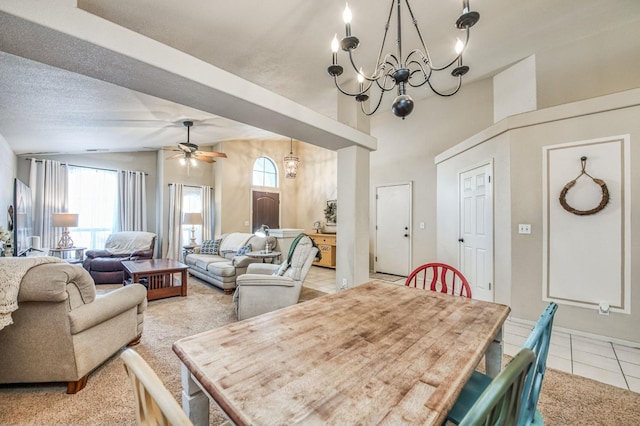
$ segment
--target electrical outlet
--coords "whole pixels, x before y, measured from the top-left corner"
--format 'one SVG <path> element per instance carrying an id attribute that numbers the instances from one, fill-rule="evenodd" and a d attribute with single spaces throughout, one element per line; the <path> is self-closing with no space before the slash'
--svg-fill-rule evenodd
<path id="1" fill-rule="evenodd" d="M 531 224 L 519 224 L 518 227 L 518 233 L 521 234 L 531 234 Z"/>
<path id="2" fill-rule="evenodd" d="M 425 222 L 420 222 L 419 224 L 419 228 L 421 229 L 425 229 Z"/>
<path id="3" fill-rule="evenodd" d="M 340 287 L 340 290 L 344 290 L 348 288 L 348 285 L 347 278 L 343 278 L 342 281 L 342 283 Z"/>

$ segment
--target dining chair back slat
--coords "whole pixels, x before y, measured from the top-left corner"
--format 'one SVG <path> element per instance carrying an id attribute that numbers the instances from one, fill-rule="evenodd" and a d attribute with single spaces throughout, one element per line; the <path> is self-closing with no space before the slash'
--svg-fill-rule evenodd
<path id="1" fill-rule="evenodd" d="M 154 371 L 135 350 L 128 348 L 120 356 L 124 364 L 125 369 L 130 379 L 134 393 L 137 425 L 142 426 L 151 426 L 192 425 L 191 421 Z"/>
<path id="2" fill-rule="evenodd" d="M 551 334 L 554 316 L 558 306 L 555 302 L 551 302 L 546 308 L 532 331 L 523 345 L 523 348 L 531 349 L 536 355 L 536 359 L 533 367 L 527 377 L 525 385 L 525 392 L 523 396 L 523 407 L 518 424 L 526 426 L 533 424 L 539 397 L 546 368 L 546 363 L 549 351 Z"/>
<path id="3" fill-rule="evenodd" d="M 427 263 L 418 267 L 410 274 L 405 282 L 405 286 L 426 289 L 433 291 L 437 291 L 453 295 L 471 298 L 471 290 L 468 281 L 461 272 L 452 266 L 442 263 Z"/>
<path id="4" fill-rule="evenodd" d="M 541 424 L 542 418 L 536 408 L 539 397 L 546 368 L 546 362 L 548 355 L 554 316 L 559 305 L 552 301 L 545 309 L 521 348 L 533 350 L 535 357 L 535 361 L 526 378 L 522 395 L 521 409 L 517 424 L 519 426 L 528 426 Z M 475 371 L 465 385 L 447 418 L 452 423 L 459 424 L 471 407 L 491 382 L 491 378 L 482 373 Z"/>
<path id="5" fill-rule="evenodd" d="M 508 426 L 515 425 L 520 413 L 522 399 L 521 396 L 524 390 L 527 374 L 530 370 L 535 358 L 534 352 L 527 348 L 523 348 L 495 378 L 482 393 L 460 422 L 460 426 L 477 426 L 481 425 Z"/>

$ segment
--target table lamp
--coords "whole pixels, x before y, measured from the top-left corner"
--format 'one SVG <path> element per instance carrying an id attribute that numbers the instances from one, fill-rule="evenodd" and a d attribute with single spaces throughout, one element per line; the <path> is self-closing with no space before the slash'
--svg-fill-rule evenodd
<path id="1" fill-rule="evenodd" d="M 75 245 L 69 234 L 68 227 L 77 227 L 78 225 L 79 215 L 74 213 L 53 213 L 52 222 L 53 227 L 60 227 L 64 228 L 62 235 L 58 243 L 58 248 L 71 248 Z"/>
<path id="2" fill-rule="evenodd" d="M 265 238 L 269 236 L 269 230 L 270 228 L 266 225 L 263 224 L 256 230 L 254 234 L 259 237 Z M 269 253 L 270 251 L 269 241 L 268 238 L 265 244 L 265 253 Z"/>
<path id="3" fill-rule="evenodd" d="M 191 237 L 189 242 L 191 247 L 196 246 L 195 229 L 195 225 L 200 225 L 203 223 L 202 214 L 198 212 L 188 212 L 183 214 L 183 224 L 192 225 L 191 232 Z"/>

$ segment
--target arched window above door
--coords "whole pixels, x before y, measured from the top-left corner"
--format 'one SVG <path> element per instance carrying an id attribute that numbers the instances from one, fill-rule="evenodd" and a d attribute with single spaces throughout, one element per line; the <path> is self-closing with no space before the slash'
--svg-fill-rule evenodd
<path id="1" fill-rule="evenodd" d="M 253 186 L 266 187 L 278 187 L 278 171 L 274 162 L 269 157 L 260 157 L 254 162 L 252 182 Z"/>

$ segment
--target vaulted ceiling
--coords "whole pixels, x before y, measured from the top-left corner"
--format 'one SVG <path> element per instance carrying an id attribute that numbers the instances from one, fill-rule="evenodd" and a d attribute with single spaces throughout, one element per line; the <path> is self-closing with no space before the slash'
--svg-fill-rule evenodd
<path id="1" fill-rule="evenodd" d="M 194 0 L 175 1 L 169 0 L 78 0 L 78 8 L 186 53 L 332 118 L 336 117 L 336 90 L 326 70 L 331 60 L 330 42 L 334 34 L 343 35 L 342 12 L 345 0 L 309 1 L 300 0 L 221 2 Z M 30 60 L 6 51 L 0 36 L 0 133 L 16 153 L 87 150 L 97 149 L 134 150 L 168 146 L 187 139 L 182 120 L 195 120 L 191 141 L 205 145 L 227 140 L 254 138 L 278 138 L 282 136 L 240 123 L 197 109 L 128 89 L 94 78 Z M 473 28 L 465 62 L 472 69 L 464 80 L 471 81 L 485 78 L 534 53 L 640 19 L 640 2 L 636 0 L 526 1 L 498 0 L 471 0 L 471 8 L 481 14 L 480 22 Z M 448 0 L 436 2 L 414 1 L 411 5 L 434 61 L 441 64 L 449 56 L 458 33 L 453 24 L 460 13 L 461 1 Z M 356 56 L 368 67 L 375 60 L 390 2 L 353 0 L 348 4 L 353 11 L 353 33 L 362 40 Z M 410 21 L 404 18 L 405 43 L 410 43 Z M 4 7 L 11 0 L 0 0 L 0 23 Z M 25 46 L 30 43 L 29 34 L 23 34 Z M 422 96 L 415 88 L 411 95 L 418 99 Z"/>

